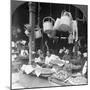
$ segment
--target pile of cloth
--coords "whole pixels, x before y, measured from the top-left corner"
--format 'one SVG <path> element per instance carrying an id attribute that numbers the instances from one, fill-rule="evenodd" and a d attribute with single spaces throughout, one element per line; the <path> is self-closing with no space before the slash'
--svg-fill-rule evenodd
<path id="1" fill-rule="evenodd" d="M 49 75 L 53 74 L 53 70 L 49 68 L 43 68 L 38 65 L 35 66 L 31 65 L 23 65 L 21 68 L 21 70 L 27 74 L 33 74 L 37 76 L 38 77 L 41 75 Z"/>

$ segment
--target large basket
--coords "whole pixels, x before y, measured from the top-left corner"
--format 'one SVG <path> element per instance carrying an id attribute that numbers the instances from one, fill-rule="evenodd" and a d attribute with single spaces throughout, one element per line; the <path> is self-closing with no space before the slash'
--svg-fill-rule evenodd
<path id="1" fill-rule="evenodd" d="M 48 34 L 53 31 L 53 25 L 55 21 L 52 17 L 45 17 L 43 20 L 43 28 L 44 32 Z"/>

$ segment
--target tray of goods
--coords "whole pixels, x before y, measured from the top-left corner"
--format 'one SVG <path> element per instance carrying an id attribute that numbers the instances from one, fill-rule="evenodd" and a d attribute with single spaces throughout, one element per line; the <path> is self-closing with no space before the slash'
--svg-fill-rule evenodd
<path id="1" fill-rule="evenodd" d="M 37 77 L 41 76 L 44 77 L 48 77 L 52 75 L 53 73 L 52 69 L 48 68 L 37 68 L 37 70 L 36 68 L 34 72 L 32 72 L 32 75 L 36 75 Z"/>
<path id="2" fill-rule="evenodd" d="M 72 84 L 73 85 L 83 85 L 88 83 L 88 80 L 83 76 L 78 76 L 74 77 L 70 77 L 68 80 L 68 82 Z"/>
<path id="3" fill-rule="evenodd" d="M 66 69 L 67 71 L 74 70 L 72 69 L 76 70 L 81 68 L 81 65 L 76 65 L 69 63 L 67 64 L 65 64 L 64 69 Z"/>
<path id="4" fill-rule="evenodd" d="M 42 68 L 41 71 L 41 75 L 49 75 L 53 74 L 53 73 L 52 69 L 48 68 Z"/>
<path id="5" fill-rule="evenodd" d="M 52 77 L 61 81 L 63 81 L 67 79 L 68 77 L 69 79 L 70 73 L 68 73 L 68 72 L 64 70 L 60 70 L 60 71 L 56 73 L 51 76 Z"/>
<path id="6" fill-rule="evenodd" d="M 62 66 L 66 63 L 61 60 L 52 60 L 50 63 L 54 65 Z"/>

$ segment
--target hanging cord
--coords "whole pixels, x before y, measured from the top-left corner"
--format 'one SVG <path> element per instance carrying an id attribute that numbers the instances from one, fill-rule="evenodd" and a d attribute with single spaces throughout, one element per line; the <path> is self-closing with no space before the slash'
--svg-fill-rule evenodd
<path id="1" fill-rule="evenodd" d="M 40 3 L 38 1 L 38 24 L 37 24 L 40 29 Z M 42 45 L 40 48 L 42 48 L 43 51 L 43 32 L 44 31 L 41 31 L 42 35 L 41 45 Z"/>
<path id="2" fill-rule="evenodd" d="M 52 18 L 52 6 L 50 2 L 50 15 Z"/>
<path id="3" fill-rule="evenodd" d="M 70 8 L 71 8 L 69 4 L 69 13 L 71 10 Z"/>
<path id="4" fill-rule="evenodd" d="M 38 3 L 38 27 L 40 23 L 40 3 Z"/>

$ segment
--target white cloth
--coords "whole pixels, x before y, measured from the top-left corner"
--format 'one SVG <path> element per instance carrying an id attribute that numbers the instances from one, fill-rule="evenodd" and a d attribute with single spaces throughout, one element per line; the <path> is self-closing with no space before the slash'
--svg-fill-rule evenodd
<path id="1" fill-rule="evenodd" d="M 25 71 L 26 65 L 23 65 L 21 68 L 22 71 Z"/>
<path id="2" fill-rule="evenodd" d="M 35 72 L 36 76 L 39 77 L 41 73 L 42 67 L 41 67 L 38 65 L 36 65 Z"/>
<path id="3" fill-rule="evenodd" d="M 33 69 L 32 65 L 23 65 L 21 68 L 21 70 L 26 72 L 26 74 L 30 74 L 33 70 L 34 72 L 34 67 Z"/>
<path id="4" fill-rule="evenodd" d="M 35 62 L 41 62 L 41 61 L 40 57 L 36 58 L 35 57 Z"/>
<path id="5" fill-rule="evenodd" d="M 15 60 L 17 56 L 15 53 L 13 56 L 12 54 L 12 61 L 16 61 Z"/>
<path id="6" fill-rule="evenodd" d="M 68 41 L 69 44 L 72 44 L 73 42 L 73 34 L 69 34 Z"/>
<path id="7" fill-rule="evenodd" d="M 82 70 L 82 74 L 84 75 L 87 71 L 87 68 L 88 62 L 86 61 Z"/>
<path id="8" fill-rule="evenodd" d="M 12 47 L 15 47 L 15 42 L 12 41 Z"/>
<path id="9" fill-rule="evenodd" d="M 20 42 L 24 45 L 27 43 L 25 42 L 27 41 L 23 40 Z"/>
<path id="10" fill-rule="evenodd" d="M 74 38 L 76 42 L 78 39 L 78 31 L 77 22 L 78 21 L 74 20 L 73 19 L 72 24 L 73 36 L 73 40 Z"/>

